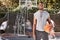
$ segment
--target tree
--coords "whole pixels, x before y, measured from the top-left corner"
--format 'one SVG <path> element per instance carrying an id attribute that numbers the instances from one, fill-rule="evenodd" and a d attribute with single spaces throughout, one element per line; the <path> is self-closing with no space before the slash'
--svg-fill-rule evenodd
<path id="1" fill-rule="evenodd" d="M 1 0 L 2 4 L 6 6 L 8 10 L 9 9 L 10 11 L 14 9 L 18 6 L 18 4 L 17 0 L 2 0 L 2 2 Z"/>
<path id="2" fill-rule="evenodd" d="M 5 5 L 4 6 L 0 0 L 0 13 L 5 12 L 7 12 L 8 11 Z"/>

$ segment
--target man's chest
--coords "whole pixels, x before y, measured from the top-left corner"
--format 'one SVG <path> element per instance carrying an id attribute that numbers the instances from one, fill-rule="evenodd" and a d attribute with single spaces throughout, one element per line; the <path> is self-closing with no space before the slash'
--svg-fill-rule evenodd
<path id="1" fill-rule="evenodd" d="M 37 18 L 36 16 L 37 20 L 46 20 L 47 19 L 47 15 L 44 13 L 41 13 L 37 14 Z"/>

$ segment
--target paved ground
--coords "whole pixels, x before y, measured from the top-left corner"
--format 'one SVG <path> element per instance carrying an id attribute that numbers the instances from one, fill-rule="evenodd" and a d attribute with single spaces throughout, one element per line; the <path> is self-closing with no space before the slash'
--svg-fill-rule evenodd
<path id="1" fill-rule="evenodd" d="M 28 38 L 27 36 L 23 37 L 19 37 L 15 35 L 15 36 L 12 34 L 7 34 L 9 35 L 5 34 L 3 37 L 3 40 L 33 40 L 33 38 Z M 49 38 L 49 40 L 60 40 L 60 32 L 56 32 L 56 38 L 54 39 Z M 1 40 L 2 40 L 1 36 L 0 39 Z M 4 36 L 5 36 L 5 37 L 4 38 Z"/>
<path id="2" fill-rule="evenodd" d="M 56 38 L 54 39 L 49 38 L 49 40 L 60 40 L 60 32 L 56 32 L 55 35 L 56 33 Z"/>
<path id="3" fill-rule="evenodd" d="M 15 37 L 6 37 L 8 38 L 3 38 L 3 40 L 33 40 L 33 38 L 27 38 Z M 54 39 L 49 38 L 49 40 L 60 40 L 60 38 L 58 37 L 57 37 Z M 2 40 L 1 38 L 0 40 Z"/>
<path id="4" fill-rule="evenodd" d="M 49 38 L 49 40 L 60 40 L 60 38 L 57 37 L 53 39 Z"/>

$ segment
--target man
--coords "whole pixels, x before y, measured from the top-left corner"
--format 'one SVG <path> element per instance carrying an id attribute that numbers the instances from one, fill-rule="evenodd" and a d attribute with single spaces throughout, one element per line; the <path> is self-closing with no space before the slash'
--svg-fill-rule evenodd
<path id="1" fill-rule="evenodd" d="M 3 22 L 0 27 L 0 32 L 1 34 L 6 32 L 5 31 L 5 30 L 7 26 L 7 22 L 9 22 L 7 20 Z"/>
<path id="2" fill-rule="evenodd" d="M 50 32 L 50 35 L 53 40 L 55 37 L 55 30 L 54 32 L 55 23 L 52 19 L 51 22 L 53 26 Z"/>
<path id="3" fill-rule="evenodd" d="M 44 28 L 44 31 L 48 33 L 50 38 L 54 38 L 53 39 L 55 38 L 55 34 L 54 30 L 55 24 L 53 20 L 51 20 L 52 26 L 54 27 L 50 27 L 50 24 L 47 22 Z"/>
<path id="4" fill-rule="evenodd" d="M 32 27 L 31 23 L 29 19 L 27 19 L 26 24 L 26 34 L 30 37 L 32 37 Z"/>
<path id="5" fill-rule="evenodd" d="M 55 24 L 53 20 L 51 20 L 52 26 L 54 27 L 50 27 L 50 24 L 48 22 L 47 20 L 45 27 L 44 28 L 44 30 L 45 32 L 50 33 L 54 31 Z"/>
<path id="6" fill-rule="evenodd" d="M 39 2 L 38 6 L 39 10 L 35 13 L 34 12 L 34 17 L 33 21 L 34 19 L 33 24 L 33 36 L 34 40 L 41 40 L 41 38 L 44 40 L 49 40 L 48 37 L 48 32 L 47 34 L 44 30 L 44 25 L 45 27 L 47 20 L 49 24 L 51 24 L 50 28 L 51 26 L 52 28 L 52 24 L 50 20 L 51 20 L 48 12 L 44 11 L 44 3 L 43 2 Z M 36 31 L 36 35 L 35 33 Z"/>

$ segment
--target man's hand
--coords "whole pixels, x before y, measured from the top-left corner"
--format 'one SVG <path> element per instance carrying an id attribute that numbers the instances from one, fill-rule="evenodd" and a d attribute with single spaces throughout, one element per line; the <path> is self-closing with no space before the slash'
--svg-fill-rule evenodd
<path id="1" fill-rule="evenodd" d="M 34 33 L 33 34 L 33 39 L 36 40 L 36 37 Z"/>

